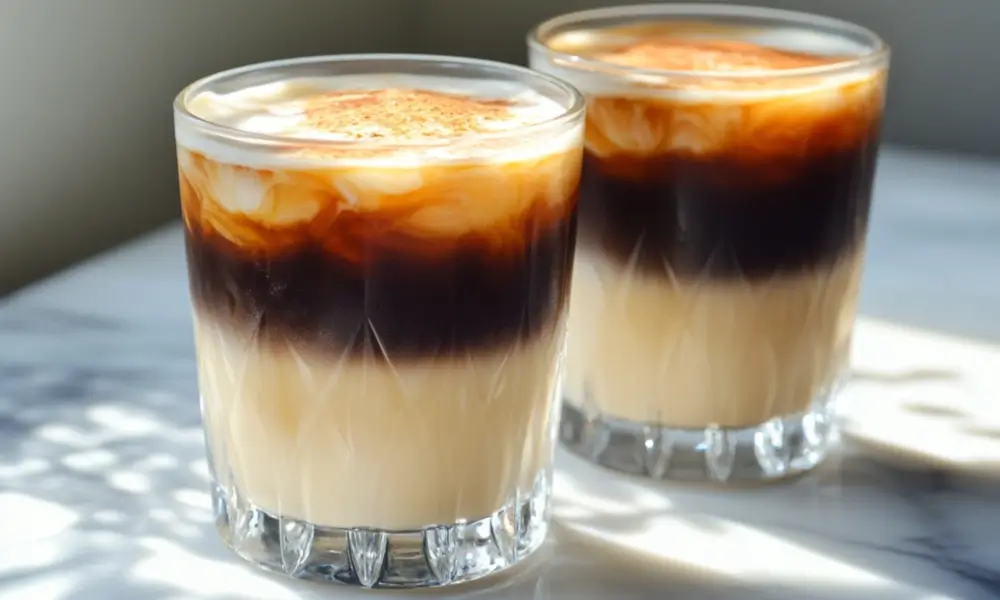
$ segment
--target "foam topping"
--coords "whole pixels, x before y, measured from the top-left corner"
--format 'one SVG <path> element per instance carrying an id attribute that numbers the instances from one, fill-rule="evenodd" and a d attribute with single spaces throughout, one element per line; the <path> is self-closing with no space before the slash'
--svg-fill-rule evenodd
<path id="1" fill-rule="evenodd" d="M 855 41 L 833 34 L 791 27 L 745 27 L 704 22 L 654 22 L 599 29 L 569 31 L 558 34 L 547 40 L 547 46 L 558 52 L 635 68 L 680 71 L 742 72 L 749 71 L 763 72 L 817 66 L 851 60 L 867 53 L 869 49 Z"/>
<path id="2" fill-rule="evenodd" d="M 810 67 L 831 64 L 834 60 L 824 57 L 769 48 L 748 42 L 735 40 L 679 40 L 653 40 L 642 42 L 609 52 L 598 54 L 597 58 L 608 63 L 639 68 L 681 71 L 706 71 L 720 73 L 731 73 L 781 70 Z"/>
<path id="3" fill-rule="evenodd" d="M 565 112 L 565 107 L 521 84 L 439 77 L 375 74 L 313 79 L 290 80 L 240 90 L 226 94 L 203 92 L 189 102 L 189 110 L 200 118 L 246 132 L 287 137 L 291 140 L 312 141 L 372 142 L 406 144 L 451 140 L 469 136 L 514 130 L 550 120 Z"/>
<path id="4" fill-rule="evenodd" d="M 190 226 L 203 228 L 239 245 L 265 251 L 281 251 L 308 243 L 321 243 L 330 251 L 357 260 L 377 244 L 392 244 L 408 236 L 455 239 L 471 232 L 500 246 L 522 247 L 527 221 L 561 219 L 575 196 L 583 144 L 583 118 L 555 131 L 547 127 L 531 135 L 516 133 L 527 125 L 542 123 L 566 113 L 566 108 L 522 84 L 389 75 L 282 81 L 224 94 L 202 93 L 189 102 L 189 111 L 203 119 L 238 130 L 279 136 L 288 143 L 245 143 L 203 131 L 185 119 L 177 119 L 178 156 L 185 218 Z M 515 134 L 477 141 L 477 135 L 507 131 Z"/>
<path id="5" fill-rule="evenodd" d="M 668 92 L 672 100 L 707 100 L 705 94 L 754 101 L 764 98 L 868 82 L 876 78 L 874 70 L 866 69 L 839 71 L 835 74 L 816 74 L 786 78 L 779 77 L 783 71 L 829 66 L 852 61 L 870 51 L 859 43 L 841 36 L 798 28 L 753 28 L 704 23 L 672 23 L 658 22 L 601 29 L 568 31 L 554 36 L 545 43 L 555 51 L 601 63 L 637 70 L 620 74 L 615 80 L 628 82 L 648 91 Z M 614 93 L 614 84 L 608 77 L 558 58 L 555 62 L 565 70 L 559 72 L 589 93 Z"/>

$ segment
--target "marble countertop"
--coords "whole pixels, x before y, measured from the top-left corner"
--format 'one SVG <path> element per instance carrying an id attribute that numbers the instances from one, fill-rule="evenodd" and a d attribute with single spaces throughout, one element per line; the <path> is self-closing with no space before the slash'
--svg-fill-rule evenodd
<path id="1" fill-rule="evenodd" d="M 869 258 L 854 354 L 854 379 L 846 391 L 844 450 L 815 474 L 780 486 L 726 492 L 652 484 L 599 471 L 562 453 L 558 458 L 554 532 L 539 556 L 515 574 L 446 595 L 498 599 L 825 598 L 976 600 L 1000 596 L 1000 163 L 886 149 L 880 168 Z M 266 575 L 246 567 L 224 548 L 212 526 L 197 397 L 180 228 L 174 224 L 5 299 L 0 308 L 0 596 L 6 600 L 329 598 L 371 597 L 373 593 L 303 584 Z"/>

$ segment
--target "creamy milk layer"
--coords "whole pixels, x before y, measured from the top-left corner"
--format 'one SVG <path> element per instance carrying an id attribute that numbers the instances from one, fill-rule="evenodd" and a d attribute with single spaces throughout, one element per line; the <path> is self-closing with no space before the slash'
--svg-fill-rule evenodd
<path id="1" fill-rule="evenodd" d="M 181 192 L 195 312 L 200 389 L 216 473 L 245 499 L 267 512 L 326 526 L 403 530 L 488 517 L 519 495 L 528 495 L 537 476 L 550 465 L 553 405 L 564 338 L 573 221 L 582 152 L 582 122 L 534 131 L 568 109 L 521 86 L 383 75 L 283 82 L 223 96 L 204 94 L 192 100 L 190 110 L 199 117 L 240 130 L 282 137 L 250 147 L 208 132 L 178 127 Z M 493 137 L 505 131 L 523 131 L 524 135 Z"/>
<path id="2" fill-rule="evenodd" d="M 566 397 L 578 405 L 585 402 L 610 417 L 677 428 L 703 428 L 711 425 L 733 428 L 751 427 L 776 417 L 805 412 L 819 392 L 834 382 L 846 366 L 861 273 L 862 250 L 845 257 L 832 268 L 755 283 L 744 281 L 672 281 L 634 273 L 581 248 L 574 273 L 567 362 Z"/>
<path id="3" fill-rule="evenodd" d="M 486 517 L 500 509 L 518 493 L 529 494 L 536 476 L 551 462 L 553 403 L 558 387 L 557 363 L 564 344 L 561 333 L 476 356 L 442 358 L 396 364 L 337 357 L 304 349 L 294 343 L 259 345 L 201 315 L 195 324 L 200 386 L 213 459 L 229 468 L 238 491 L 264 511 L 331 527 L 363 526 L 391 530 L 407 530 Z"/>

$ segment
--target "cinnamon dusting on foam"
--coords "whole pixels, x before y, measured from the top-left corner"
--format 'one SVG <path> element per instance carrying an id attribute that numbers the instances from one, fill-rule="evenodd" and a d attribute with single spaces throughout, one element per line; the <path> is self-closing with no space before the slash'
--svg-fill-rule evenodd
<path id="1" fill-rule="evenodd" d="M 782 71 L 830 65 L 851 59 L 843 47 L 833 48 L 818 37 L 799 39 L 796 50 L 780 49 L 781 33 L 739 29 L 707 24 L 659 24 L 563 33 L 548 43 L 552 49 L 617 66 L 666 71 L 663 76 L 595 74 L 561 60 L 540 67 L 574 83 L 588 96 L 586 146 L 596 156 L 646 158 L 677 153 L 692 155 L 727 155 L 750 161 L 803 157 L 812 154 L 842 150 L 864 143 L 876 130 L 884 102 L 884 69 L 871 69 L 844 74 L 782 77 Z M 773 40 L 778 48 L 748 40 Z M 814 54 L 806 51 L 811 42 L 818 48 Z"/>
<path id="2" fill-rule="evenodd" d="M 545 123 L 563 115 L 568 108 L 520 83 L 395 74 L 334 76 L 325 79 L 305 78 L 272 83 L 221 94 L 203 91 L 188 101 L 188 110 L 199 118 L 240 131 L 282 138 L 286 148 L 271 147 L 260 151 L 221 144 L 178 125 L 178 142 L 183 146 L 226 162 L 255 166 L 296 165 L 351 161 L 394 166 L 435 162 L 501 162 L 531 158 L 566 150 L 577 142 L 579 131 L 549 131 L 532 137 L 515 135 L 518 130 Z M 501 138 L 489 135 L 505 132 L 513 134 Z"/>
<path id="3" fill-rule="evenodd" d="M 695 40 L 676 39 L 672 40 L 651 40 L 597 55 L 598 59 L 608 63 L 645 69 L 654 69 L 678 71 L 706 71 L 718 73 L 727 73 L 773 71 L 820 66 L 835 63 L 837 59 L 775 49 L 737 40 Z"/>
<path id="4" fill-rule="evenodd" d="M 390 140 L 397 142 L 416 140 L 430 140 L 508 130 L 513 126 L 532 124 L 530 119 L 518 118 L 513 101 L 504 99 L 483 99 L 467 96 L 415 89 L 386 89 L 332 92 L 308 100 L 304 109 L 304 123 L 313 130 L 335 133 L 352 140 Z"/>

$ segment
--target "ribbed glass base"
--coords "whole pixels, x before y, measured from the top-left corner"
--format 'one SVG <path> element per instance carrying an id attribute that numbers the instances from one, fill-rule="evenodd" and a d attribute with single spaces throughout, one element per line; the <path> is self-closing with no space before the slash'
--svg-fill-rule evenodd
<path id="1" fill-rule="evenodd" d="M 711 426 L 701 429 L 676 429 L 648 423 L 638 423 L 616 419 L 582 410 L 569 399 L 563 403 L 559 439 L 569 451 L 591 462 L 617 471 L 658 479 L 723 483 L 748 483 L 781 479 L 808 471 L 819 465 L 826 456 L 832 439 L 837 435 L 831 406 L 832 391 L 816 397 L 809 412 L 778 417 L 756 426 L 736 429 Z"/>
<path id="2" fill-rule="evenodd" d="M 430 526 L 414 531 L 389 531 L 367 528 L 346 529 L 320 526 L 304 521 L 271 514 L 252 505 L 236 493 L 228 494 L 218 485 L 214 486 L 213 495 L 216 524 L 225 543 L 242 558 L 262 568 L 297 578 L 376 588 L 412 588 L 448 585 L 472 581 L 508 568 L 522 561 L 543 544 L 549 524 L 551 487 L 547 472 L 538 475 L 531 494 L 514 499 L 495 513 L 479 520 Z"/>

